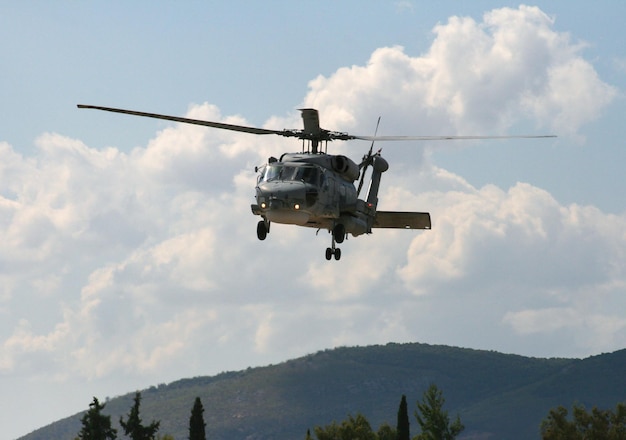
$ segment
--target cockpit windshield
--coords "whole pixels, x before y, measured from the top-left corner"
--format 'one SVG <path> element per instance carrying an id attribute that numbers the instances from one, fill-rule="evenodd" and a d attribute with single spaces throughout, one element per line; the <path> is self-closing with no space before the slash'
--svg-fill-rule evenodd
<path id="1" fill-rule="evenodd" d="M 278 180 L 282 169 L 284 167 L 281 165 L 266 165 L 261 177 L 260 181 L 267 181 Z"/>
<path id="2" fill-rule="evenodd" d="M 288 181 L 300 181 L 318 186 L 320 185 L 321 172 L 318 167 L 311 165 L 296 166 L 280 164 L 271 164 L 266 166 L 260 178 L 260 182 L 267 182 L 275 180 Z"/>

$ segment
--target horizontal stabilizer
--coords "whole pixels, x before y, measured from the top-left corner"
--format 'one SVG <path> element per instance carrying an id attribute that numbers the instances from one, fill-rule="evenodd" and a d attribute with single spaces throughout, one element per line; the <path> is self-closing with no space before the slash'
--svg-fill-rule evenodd
<path id="1" fill-rule="evenodd" d="M 431 222 L 429 213 L 412 212 L 377 211 L 373 226 L 375 228 L 388 228 L 411 229 L 431 229 Z"/>

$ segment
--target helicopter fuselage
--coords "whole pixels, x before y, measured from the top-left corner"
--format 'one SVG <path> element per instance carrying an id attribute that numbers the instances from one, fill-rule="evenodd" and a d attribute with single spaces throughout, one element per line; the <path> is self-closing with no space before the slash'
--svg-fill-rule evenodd
<path id="1" fill-rule="evenodd" d="M 256 204 L 251 205 L 253 213 L 262 217 L 268 226 L 272 222 L 332 230 L 338 223 L 344 226 L 345 232 L 357 236 L 371 231 L 371 220 L 375 212 L 375 206 L 368 206 L 365 201 L 358 199 L 357 190 L 354 185 L 360 174 L 358 165 L 345 156 L 323 154 L 303 153 L 292 154 L 286 153 L 278 160 L 270 157 L 267 164 L 258 169 L 259 174 L 256 189 Z"/>

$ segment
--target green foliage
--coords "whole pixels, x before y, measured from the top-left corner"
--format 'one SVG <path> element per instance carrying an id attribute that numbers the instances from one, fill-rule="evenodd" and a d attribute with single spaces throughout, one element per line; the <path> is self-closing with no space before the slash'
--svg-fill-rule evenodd
<path id="1" fill-rule="evenodd" d="M 111 420 L 110 416 L 106 416 L 100 413 L 105 406 L 105 404 L 100 404 L 97 398 L 94 397 L 89 409 L 81 419 L 82 428 L 78 435 L 77 439 L 82 440 L 112 440 L 116 439 L 117 431 L 111 427 Z"/>
<path id="2" fill-rule="evenodd" d="M 149 426 L 142 426 L 142 421 L 139 415 L 139 410 L 141 399 L 141 392 L 136 392 L 134 400 L 134 404 L 129 413 L 126 422 L 120 416 L 120 424 L 124 430 L 125 434 L 129 436 L 133 440 L 154 440 L 157 432 L 159 428 L 160 422 L 153 421 Z"/>
<path id="3" fill-rule="evenodd" d="M 356 417 L 350 416 L 339 425 L 335 422 L 323 427 L 315 427 L 315 433 L 317 440 L 397 440 L 397 431 L 385 422 L 376 433 L 374 433 L 368 420 L 361 414 L 357 414 Z M 309 430 L 307 430 L 306 440 L 313 440 Z"/>
<path id="4" fill-rule="evenodd" d="M 543 440 L 622 440 L 626 439 L 626 405 L 622 403 L 618 403 L 615 412 L 608 410 L 601 410 L 595 407 L 588 413 L 582 405 L 574 405 L 572 412 L 572 420 L 568 420 L 568 410 L 561 405 L 555 409 L 551 409 L 546 419 L 541 423 L 541 435 Z"/>
<path id="5" fill-rule="evenodd" d="M 356 417 L 350 416 L 339 425 L 335 422 L 325 427 L 315 427 L 315 433 L 318 440 L 352 440 L 356 439 L 363 440 L 378 440 L 376 435 L 373 431 L 367 419 L 361 414 L 357 414 Z"/>
<path id="6" fill-rule="evenodd" d="M 397 440 L 410 440 L 410 425 L 407 406 L 406 396 L 402 395 L 401 401 L 399 406 L 397 418 L 397 425 L 396 429 L 397 433 Z"/>
<path id="7" fill-rule="evenodd" d="M 398 436 L 397 431 L 388 424 L 384 422 L 380 427 L 376 434 L 377 434 L 377 439 L 380 440 L 397 440 Z"/>
<path id="8" fill-rule="evenodd" d="M 204 410 L 200 398 L 196 397 L 191 413 L 189 424 L 189 440 L 206 440 L 205 425 L 203 414 Z"/>
<path id="9" fill-rule="evenodd" d="M 453 440 L 465 427 L 461 424 L 459 416 L 451 424 L 447 411 L 443 410 L 443 406 L 445 402 L 442 393 L 435 384 L 431 384 L 429 388 L 424 392 L 423 401 L 417 404 L 419 410 L 414 413 L 422 432 L 414 439 L 421 440 Z"/>
<path id="10" fill-rule="evenodd" d="M 363 415 L 359 414 L 355 417 L 350 416 L 339 425 L 335 422 L 325 427 L 315 427 L 315 433 L 318 440 L 410 440 L 410 434 L 406 396 L 402 395 L 397 416 L 397 430 L 384 423 L 375 434 L 372 430 L 370 423 Z M 455 421 L 451 424 L 447 411 L 442 410 L 445 402 L 441 391 L 433 383 L 424 393 L 423 402 L 417 404 L 418 408 L 415 414 L 422 431 L 414 440 L 454 440 L 464 428 L 458 415 Z M 312 439 L 308 430 L 306 440 Z"/>

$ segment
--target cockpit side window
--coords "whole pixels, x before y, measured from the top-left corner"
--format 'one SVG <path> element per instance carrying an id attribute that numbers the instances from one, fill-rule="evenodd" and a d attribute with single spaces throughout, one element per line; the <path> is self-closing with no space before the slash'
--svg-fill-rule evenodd
<path id="1" fill-rule="evenodd" d="M 264 173 L 263 171 L 262 181 L 270 181 L 275 180 L 280 178 L 281 170 L 284 167 L 281 165 L 267 165 L 265 168 Z"/>
<path id="2" fill-rule="evenodd" d="M 299 168 L 296 178 L 297 180 L 301 180 L 306 183 L 314 185 L 319 185 L 319 181 L 320 171 L 317 167 L 311 166 L 305 166 Z"/>

